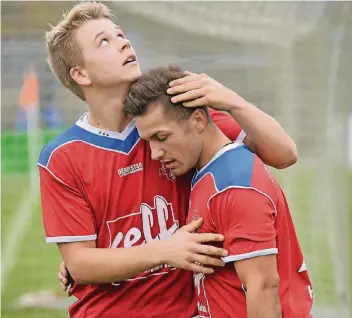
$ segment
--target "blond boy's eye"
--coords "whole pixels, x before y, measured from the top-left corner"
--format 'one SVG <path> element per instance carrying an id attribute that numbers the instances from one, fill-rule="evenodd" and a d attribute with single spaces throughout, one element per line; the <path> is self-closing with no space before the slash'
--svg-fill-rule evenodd
<path id="1" fill-rule="evenodd" d="M 109 41 L 107 39 L 103 39 L 101 42 L 101 45 L 105 45 L 109 44 Z"/>

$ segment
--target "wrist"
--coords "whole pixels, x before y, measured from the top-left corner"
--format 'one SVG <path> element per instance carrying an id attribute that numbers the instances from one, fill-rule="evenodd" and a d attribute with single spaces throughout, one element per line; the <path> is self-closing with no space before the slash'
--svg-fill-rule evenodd
<path id="1" fill-rule="evenodd" d="M 153 257 L 158 265 L 166 264 L 168 263 L 168 259 L 167 254 L 168 256 L 167 249 L 167 240 L 154 240 L 148 244 L 151 250 Z"/>
<path id="2" fill-rule="evenodd" d="M 235 113 L 240 111 L 247 107 L 249 103 L 235 92 L 231 91 L 227 99 L 225 100 L 227 101 L 225 105 L 224 106 L 224 110 L 225 110 L 230 113 Z"/>

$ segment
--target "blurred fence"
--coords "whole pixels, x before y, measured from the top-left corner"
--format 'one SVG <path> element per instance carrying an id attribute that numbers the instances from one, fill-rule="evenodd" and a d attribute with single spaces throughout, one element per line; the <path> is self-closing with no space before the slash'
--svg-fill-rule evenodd
<path id="1" fill-rule="evenodd" d="M 349 241 L 352 213 L 349 203 L 351 194 L 348 155 L 351 151 L 352 127 L 349 134 L 349 118 L 352 112 L 352 4 L 347 2 L 306 2 L 302 1 L 282 2 L 129 2 L 106 2 L 115 11 L 121 25 L 136 51 L 143 69 L 175 62 L 189 71 L 205 72 L 276 118 L 296 141 L 299 152 L 299 164 L 276 174 L 288 196 L 315 289 L 317 317 L 350 317 L 351 313 L 348 309 L 351 290 L 351 257 Z M 48 140 L 64 127 L 74 122 L 87 107 L 57 82 L 46 65 L 43 35 L 49 23 L 56 23 L 63 11 L 72 7 L 72 2 L 24 2 L 2 2 L 2 37 L 1 42 L 2 88 L 2 115 L 1 120 L 2 142 L 2 173 L 10 178 L 15 173 L 24 175 L 34 163 L 28 157 L 25 111 L 19 106 L 18 98 L 26 71 L 33 67 L 37 71 L 40 82 L 40 127 L 44 140 Z"/>

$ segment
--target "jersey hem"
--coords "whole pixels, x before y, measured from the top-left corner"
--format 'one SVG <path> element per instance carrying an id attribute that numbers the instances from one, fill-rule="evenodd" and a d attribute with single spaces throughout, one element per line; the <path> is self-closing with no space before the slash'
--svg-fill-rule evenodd
<path id="1" fill-rule="evenodd" d="M 231 255 L 224 257 L 222 257 L 222 260 L 226 263 L 238 261 L 242 260 L 256 257 L 260 256 L 273 255 L 278 254 L 278 249 L 276 248 L 269 248 L 271 249 L 267 249 L 255 251 L 248 253 L 241 254 L 235 255 Z"/>
<path id="2" fill-rule="evenodd" d="M 97 235 L 95 233 L 94 235 L 76 236 L 68 236 L 50 237 L 46 237 L 46 243 L 62 243 L 79 242 L 96 240 L 97 239 Z"/>

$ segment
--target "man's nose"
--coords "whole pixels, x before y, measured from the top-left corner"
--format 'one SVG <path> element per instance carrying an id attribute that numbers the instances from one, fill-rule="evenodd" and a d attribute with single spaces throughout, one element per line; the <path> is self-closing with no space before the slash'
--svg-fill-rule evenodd
<path id="1" fill-rule="evenodd" d="M 159 160 L 163 157 L 164 153 L 162 149 L 153 143 L 150 143 L 151 153 L 151 158 L 154 160 Z"/>
<path id="2" fill-rule="evenodd" d="M 125 38 L 121 39 L 120 47 L 119 48 L 119 52 L 123 52 L 124 50 L 129 49 L 131 48 L 131 44 L 129 40 Z"/>

